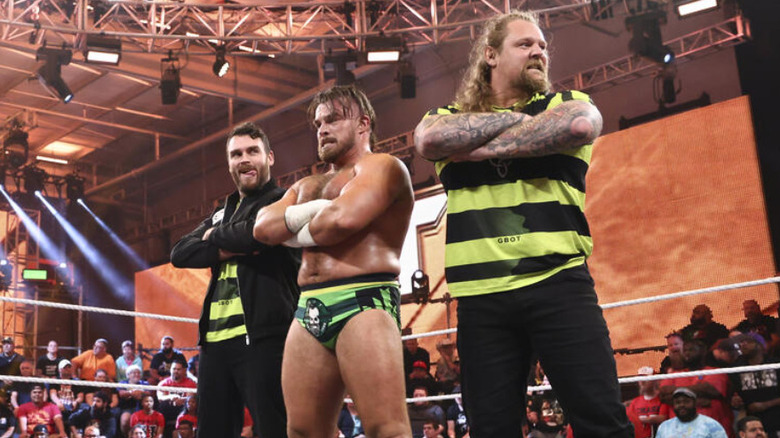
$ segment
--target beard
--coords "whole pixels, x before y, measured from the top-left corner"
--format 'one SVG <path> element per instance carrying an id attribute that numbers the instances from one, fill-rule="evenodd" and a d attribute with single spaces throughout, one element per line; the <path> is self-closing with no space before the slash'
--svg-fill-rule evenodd
<path id="1" fill-rule="evenodd" d="M 354 146 L 355 142 L 355 137 L 353 132 L 351 136 L 343 141 L 339 141 L 331 137 L 320 140 L 328 142 L 328 148 L 323 148 L 321 142 L 318 149 L 318 156 L 323 162 L 331 164 L 338 160 L 339 157 Z"/>
<path id="2" fill-rule="evenodd" d="M 263 168 L 252 166 L 243 166 L 231 171 L 231 177 L 233 180 L 235 185 L 239 192 L 246 193 L 257 191 L 264 183 L 267 175 Z M 242 176 L 242 173 L 250 170 L 254 170 L 256 172 L 256 176 L 250 180 Z"/>
<path id="3" fill-rule="evenodd" d="M 519 77 L 517 77 L 513 84 L 517 88 L 521 90 L 530 96 L 532 96 L 537 93 L 546 93 L 550 90 L 551 86 L 548 75 L 548 70 L 541 61 L 535 60 L 530 60 L 525 66 Z M 541 75 L 531 73 L 534 71 L 538 71 L 542 73 Z M 536 70 L 529 69 L 530 66 L 536 69 Z"/>

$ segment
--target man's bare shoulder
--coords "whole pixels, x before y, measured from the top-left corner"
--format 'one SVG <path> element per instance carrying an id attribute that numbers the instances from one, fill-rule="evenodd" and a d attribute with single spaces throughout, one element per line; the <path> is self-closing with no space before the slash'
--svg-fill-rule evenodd
<path id="1" fill-rule="evenodd" d="M 400 172 L 408 174 L 408 171 L 402 161 L 396 157 L 392 155 L 384 153 L 372 153 L 364 156 L 359 160 L 355 167 L 357 172 L 372 172 L 381 171 Z"/>

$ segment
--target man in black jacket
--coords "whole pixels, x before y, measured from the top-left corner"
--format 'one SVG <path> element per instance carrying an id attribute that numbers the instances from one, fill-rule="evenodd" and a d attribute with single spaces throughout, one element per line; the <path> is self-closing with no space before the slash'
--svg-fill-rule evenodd
<path id="1" fill-rule="evenodd" d="M 185 268 L 211 268 L 212 276 L 205 299 L 199 326 L 201 350 L 198 389 L 200 397 L 198 435 L 202 437 L 237 436 L 241 433 L 244 404 L 249 408 L 255 427 L 255 433 L 262 437 L 286 437 L 286 416 L 281 388 L 281 363 L 286 334 L 293 318 L 300 292 L 296 280 L 301 251 L 292 248 L 262 244 L 253 238 L 254 220 L 259 209 L 280 199 L 285 192 L 270 178 L 270 168 L 275 161 L 265 132 L 248 122 L 235 128 L 228 137 L 227 154 L 230 174 L 237 188 L 236 192 L 228 196 L 224 205 L 176 244 L 171 255 L 173 266 Z"/>

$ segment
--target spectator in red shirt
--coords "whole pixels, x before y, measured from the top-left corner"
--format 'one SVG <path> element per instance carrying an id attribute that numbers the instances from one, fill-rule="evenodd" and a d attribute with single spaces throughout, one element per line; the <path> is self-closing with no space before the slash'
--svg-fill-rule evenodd
<path id="1" fill-rule="evenodd" d="M 659 392 L 659 381 L 642 381 L 638 382 L 639 388 L 639 396 L 633 399 L 627 408 L 627 412 L 629 419 L 634 425 L 635 438 L 650 438 L 654 436 L 657 425 L 669 418 L 670 407 L 662 402 L 658 396 Z M 645 366 L 638 370 L 638 374 L 648 376 L 654 374 L 653 368 Z"/>
<path id="2" fill-rule="evenodd" d="M 154 397 L 150 394 L 145 394 L 142 400 L 142 410 L 137 411 L 131 416 L 130 425 L 132 428 L 130 438 L 138 438 L 136 435 L 136 428 L 141 427 L 144 433 L 144 437 L 151 438 L 162 438 L 165 425 L 165 420 L 162 414 L 154 410 Z"/>
<path id="3" fill-rule="evenodd" d="M 17 417 L 19 422 L 20 438 L 26 438 L 33 434 L 33 429 L 38 425 L 45 425 L 50 433 L 56 430 L 60 437 L 66 437 L 61 411 L 52 403 L 44 401 L 44 386 L 40 384 L 36 384 L 32 386 L 30 394 L 31 401 L 20 406 L 17 413 Z"/>

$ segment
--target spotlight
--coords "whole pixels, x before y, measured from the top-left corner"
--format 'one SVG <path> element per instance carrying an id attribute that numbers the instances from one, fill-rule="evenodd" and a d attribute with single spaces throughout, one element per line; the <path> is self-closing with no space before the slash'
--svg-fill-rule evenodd
<path id="1" fill-rule="evenodd" d="M 416 97 L 416 83 L 417 79 L 416 74 L 416 70 L 413 64 L 409 61 L 405 61 L 398 65 L 397 80 L 400 85 L 400 97 L 403 99 L 412 99 Z"/>
<path id="2" fill-rule="evenodd" d="M 84 189 L 85 179 L 81 177 L 74 173 L 65 176 L 67 198 L 72 202 L 78 202 L 84 195 Z"/>
<path id="3" fill-rule="evenodd" d="M 13 267 L 10 262 L 6 259 L 2 259 L 0 262 L 0 290 L 6 291 L 10 285 L 12 281 L 13 271 Z"/>
<path id="4" fill-rule="evenodd" d="M 216 59 L 213 65 L 212 69 L 214 74 L 219 77 L 224 77 L 228 73 L 230 66 L 229 62 L 226 59 L 226 48 L 223 46 L 216 48 Z"/>
<path id="5" fill-rule="evenodd" d="M 336 79 L 336 85 L 349 85 L 355 82 L 355 77 L 352 72 L 357 66 L 357 56 L 352 51 L 345 54 L 326 56 L 324 59 L 322 68 L 324 73 L 325 79 Z"/>
<path id="6" fill-rule="evenodd" d="M 660 27 L 661 24 L 666 24 L 667 19 L 666 12 L 659 10 L 653 10 L 639 15 L 634 15 L 626 18 L 625 23 L 627 29 L 632 32 L 632 37 L 629 43 L 629 49 L 635 54 L 649 59 L 662 64 L 669 64 L 673 62 L 675 58 L 673 51 L 667 46 L 663 45 L 661 36 Z"/>
<path id="7" fill-rule="evenodd" d="M 24 165 L 27 161 L 29 153 L 28 133 L 23 131 L 20 129 L 15 127 L 10 130 L 3 142 L 3 161 L 9 165 L 12 168 L 16 169 Z"/>
<path id="8" fill-rule="evenodd" d="M 118 65 L 121 58 L 121 40 L 117 38 L 112 38 L 99 35 L 87 35 L 86 40 L 84 54 L 86 62 L 92 63 Z"/>
<path id="9" fill-rule="evenodd" d="M 71 275 L 69 267 L 67 263 L 63 261 L 58 264 L 55 268 L 55 274 L 56 282 L 61 286 L 70 284 Z"/>
<path id="10" fill-rule="evenodd" d="M 168 57 L 161 60 L 161 80 L 160 84 L 162 103 L 164 105 L 176 105 L 181 86 L 179 60 L 170 52 Z"/>
<path id="11" fill-rule="evenodd" d="M 675 10 L 680 18 L 686 18 L 692 15 L 711 11 L 719 7 L 718 0 L 675 0 L 674 2 Z"/>
<path id="12" fill-rule="evenodd" d="M 36 61 L 44 60 L 44 64 L 38 69 L 37 74 L 38 79 L 44 87 L 51 95 L 60 99 L 65 103 L 71 102 L 73 94 L 62 78 L 61 73 L 61 66 L 69 64 L 72 58 L 72 52 L 64 48 L 62 49 L 49 48 L 44 45 L 36 51 Z"/>
<path id="13" fill-rule="evenodd" d="M 34 193 L 37 195 L 44 189 L 46 180 L 48 176 L 44 170 L 33 165 L 27 167 L 23 170 L 24 184 L 24 188 L 27 193 Z"/>
<path id="14" fill-rule="evenodd" d="M 399 61 L 403 48 L 403 40 L 399 37 L 386 37 L 381 35 L 374 37 L 367 37 L 365 43 L 365 49 L 367 53 L 367 63 L 393 63 Z"/>
<path id="15" fill-rule="evenodd" d="M 429 284 L 429 276 L 419 269 L 413 273 L 411 278 L 412 296 L 415 303 L 420 304 L 427 303 L 430 295 Z"/>

